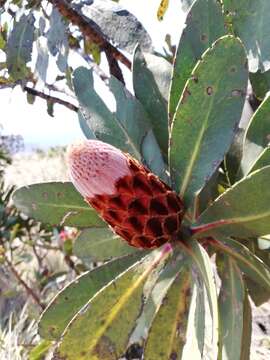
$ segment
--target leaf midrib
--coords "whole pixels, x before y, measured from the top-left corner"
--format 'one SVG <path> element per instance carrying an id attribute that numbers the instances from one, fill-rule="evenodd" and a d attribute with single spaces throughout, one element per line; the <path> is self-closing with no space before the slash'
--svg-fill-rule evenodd
<path id="1" fill-rule="evenodd" d="M 72 210 L 81 210 L 94 212 L 95 211 L 93 208 L 92 210 L 90 206 L 80 206 L 65 204 L 60 205 L 55 203 L 45 203 L 33 200 L 32 202 L 19 202 L 18 200 L 18 204 L 20 204 L 23 206 L 27 206 L 24 204 L 33 204 L 38 205 L 44 207 L 60 208 Z"/>

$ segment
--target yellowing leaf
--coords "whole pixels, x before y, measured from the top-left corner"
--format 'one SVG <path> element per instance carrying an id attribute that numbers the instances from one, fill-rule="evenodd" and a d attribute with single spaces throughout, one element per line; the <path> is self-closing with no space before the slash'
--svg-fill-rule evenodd
<path id="1" fill-rule="evenodd" d="M 161 0 L 157 13 L 157 17 L 159 21 L 162 21 L 165 13 L 166 13 L 167 9 L 168 9 L 169 1 L 170 0 Z"/>

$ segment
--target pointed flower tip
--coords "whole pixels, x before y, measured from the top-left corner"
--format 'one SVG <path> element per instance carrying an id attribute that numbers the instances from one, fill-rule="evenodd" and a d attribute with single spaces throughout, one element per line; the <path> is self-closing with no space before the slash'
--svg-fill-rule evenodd
<path id="1" fill-rule="evenodd" d="M 130 174 L 130 170 L 128 166 L 127 158 L 123 152 L 113 146 L 98 140 L 85 140 L 85 141 L 71 145 L 69 147 L 67 151 L 67 163 L 71 180 L 78 191 L 86 198 L 91 198 L 97 195 L 113 195 L 116 191 L 115 185 L 118 179 Z"/>

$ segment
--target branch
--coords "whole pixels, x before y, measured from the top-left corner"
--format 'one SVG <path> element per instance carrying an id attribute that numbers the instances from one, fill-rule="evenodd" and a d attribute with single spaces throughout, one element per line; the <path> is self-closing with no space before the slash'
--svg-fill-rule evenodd
<path id="1" fill-rule="evenodd" d="M 21 277 L 13 265 L 8 259 L 4 253 L 4 255 L 5 261 L 12 272 L 18 281 L 23 287 L 26 291 L 28 295 L 30 295 L 33 299 L 41 308 L 43 311 L 45 308 L 45 307 L 41 302 L 39 298 L 35 292 L 31 289 Z"/>
<path id="2" fill-rule="evenodd" d="M 73 111 L 78 112 L 79 108 L 76 106 L 66 101 L 50 95 L 45 94 L 33 88 L 26 86 L 25 85 L 24 89 L 26 92 L 32 95 L 37 96 L 53 103 L 57 103 L 67 107 L 69 109 Z"/>
<path id="3" fill-rule="evenodd" d="M 123 75 L 120 67 L 116 59 L 110 56 L 110 53 L 106 50 L 105 52 L 109 67 L 110 71 L 110 74 L 117 78 L 117 79 L 125 85 L 125 83 Z"/>
<path id="4" fill-rule="evenodd" d="M 52 5 L 56 7 L 61 14 L 65 17 L 74 25 L 78 26 L 80 30 L 85 36 L 87 38 L 94 43 L 99 46 L 101 50 L 105 51 L 108 55 L 108 53 L 116 60 L 120 61 L 129 69 L 131 69 L 131 64 L 130 60 L 115 47 L 110 43 L 108 41 L 103 34 L 96 23 L 92 20 L 87 18 L 87 20 L 82 16 L 75 11 L 65 0 L 48 0 Z"/>

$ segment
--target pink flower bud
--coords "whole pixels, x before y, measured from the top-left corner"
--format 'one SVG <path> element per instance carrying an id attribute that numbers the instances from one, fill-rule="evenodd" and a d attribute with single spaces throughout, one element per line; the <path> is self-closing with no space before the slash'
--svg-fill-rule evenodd
<path id="1" fill-rule="evenodd" d="M 107 194 L 108 195 L 113 195 L 116 191 L 115 185 L 118 179 L 131 174 L 128 165 L 126 157 L 120 150 L 106 143 L 96 140 L 89 140 L 81 143 L 72 145 L 68 148 L 68 152 L 67 156 L 71 180 L 78 191 L 86 198 L 91 198 L 97 195 Z"/>
<path id="2" fill-rule="evenodd" d="M 153 248 L 161 245 L 175 237 L 179 236 L 181 223 L 184 211 L 183 204 L 179 196 L 155 175 L 129 155 L 110 145 L 96 140 L 88 140 L 80 144 L 73 145 L 69 148 L 67 156 L 71 180 L 76 188 L 90 205 L 94 207 L 103 219 L 108 222 L 115 232 L 126 240 L 130 245 L 141 248 Z"/>

